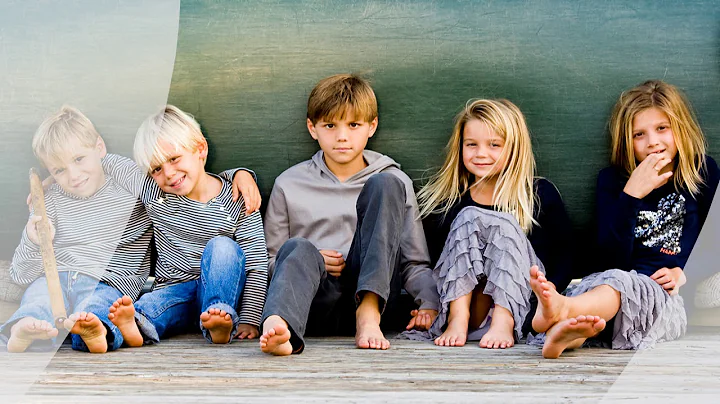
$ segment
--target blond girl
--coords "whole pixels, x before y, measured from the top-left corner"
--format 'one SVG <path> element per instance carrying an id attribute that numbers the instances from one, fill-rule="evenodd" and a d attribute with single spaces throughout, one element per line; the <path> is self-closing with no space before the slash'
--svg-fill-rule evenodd
<path id="1" fill-rule="evenodd" d="M 527 314 L 534 311 L 526 265 L 538 265 L 551 268 L 552 282 L 562 290 L 569 283 L 571 266 L 570 253 L 571 227 L 560 194 L 551 182 L 535 177 L 535 163 L 528 129 L 522 112 L 509 100 L 470 100 L 456 118 L 455 126 L 447 147 L 446 159 L 442 167 L 419 193 L 431 258 L 435 264 L 434 275 L 441 298 L 439 314 L 428 332 L 420 337 L 434 339 L 435 344 L 443 346 L 463 346 L 467 340 L 479 340 L 482 348 L 509 348 L 530 326 L 529 321 L 523 326 Z M 410 338 L 418 336 L 420 332 L 410 332 Z"/>
<path id="2" fill-rule="evenodd" d="M 654 79 L 621 94 L 614 108 L 610 122 L 611 146 L 611 166 L 601 171 L 598 178 L 597 199 L 598 241 L 604 268 L 613 268 L 584 278 L 578 286 L 568 291 L 567 296 L 559 295 L 549 284 L 543 272 L 535 267 L 531 269 L 531 285 L 540 303 L 532 323 L 535 330 L 547 332 L 537 340 L 543 343 L 543 357 L 556 358 L 565 350 L 582 346 L 588 338 L 595 337 L 607 327 L 608 341 L 613 349 L 641 349 L 653 346 L 657 342 L 677 339 L 685 333 L 687 322 L 683 301 L 677 292 L 687 281 L 683 269 L 707 215 L 720 177 L 720 171 L 714 160 L 707 155 L 704 136 L 685 98 L 676 87 Z"/>

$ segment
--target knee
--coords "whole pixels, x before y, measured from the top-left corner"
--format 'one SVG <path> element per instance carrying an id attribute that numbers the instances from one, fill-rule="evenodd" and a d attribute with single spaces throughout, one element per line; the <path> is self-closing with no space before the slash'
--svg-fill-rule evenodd
<path id="1" fill-rule="evenodd" d="M 293 252 L 307 253 L 318 252 L 317 248 L 311 242 L 304 238 L 300 237 L 293 237 L 286 241 L 278 252 L 278 255 L 284 255 Z"/>
<path id="2" fill-rule="evenodd" d="M 216 236 L 207 243 L 203 252 L 203 259 L 207 259 L 211 258 L 215 260 L 219 259 L 224 260 L 229 260 L 236 259 L 243 263 L 245 260 L 245 256 L 244 252 L 236 242 L 230 238 L 225 236 Z"/>
<path id="3" fill-rule="evenodd" d="M 395 175 L 390 173 L 379 173 L 370 177 L 364 186 L 358 198 L 357 203 L 358 215 L 362 217 L 362 214 L 368 206 L 379 204 L 394 210 L 401 210 L 405 205 L 407 199 L 405 185 L 402 180 Z"/>
<path id="4" fill-rule="evenodd" d="M 385 194 L 396 197 L 401 197 L 403 201 L 405 198 L 405 185 L 401 179 L 395 175 L 390 173 L 379 173 L 371 176 L 367 181 L 363 188 L 363 191 L 377 193 Z"/>
<path id="5" fill-rule="evenodd" d="M 315 245 L 306 239 L 301 237 L 294 237 L 285 242 L 278 252 L 276 261 L 275 272 L 281 271 L 285 266 L 285 260 L 291 261 L 293 266 L 298 265 L 302 266 L 309 265 L 314 265 L 324 270 L 324 259 Z"/>

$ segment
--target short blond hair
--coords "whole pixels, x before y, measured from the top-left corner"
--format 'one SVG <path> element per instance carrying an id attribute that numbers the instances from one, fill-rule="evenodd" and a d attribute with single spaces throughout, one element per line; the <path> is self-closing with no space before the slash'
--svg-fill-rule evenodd
<path id="1" fill-rule="evenodd" d="M 313 88 L 308 99 L 307 118 L 314 124 L 321 120 L 345 119 L 347 113 L 352 113 L 355 119 L 370 122 L 378 116 L 377 100 L 374 91 L 367 80 L 355 74 L 338 74 L 323 79 Z"/>
<path id="2" fill-rule="evenodd" d="M 684 95 L 677 87 L 659 80 L 649 80 L 621 94 L 613 110 L 609 124 L 609 129 L 611 137 L 611 164 L 622 169 L 628 177 L 637 166 L 633 145 L 633 122 L 636 115 L 641 112 L 650 108 L 658 108 L 666 114 L 669 120 L 677 150 L 677 166 L 674 170 L 673 179 L 676 190 L 686 189 L 693 195 L 699 192 L 700 186 L 704 183 L 701 172 L 705 164 L 707 146 L 704 135 L 690 106 L 689 102 Z"/>
<path id="3" fill-rule="evenodd" d="M 161 141 L 174 146 L 176 151 L 183 149 L 195 152 L 198 146 L 206 141 L 196 120 L 189 114 L 172 105 L 165 105 L 160 111 L 147 118 L 141 125 L 137 132 L 134 143 L 134 158 L 139 167 L 148 172 L 154 167 L 166 162 L 171 156 L 159 146 Z"/>
<path id="4" fill-rule="evenodd" d="M 74 152 L 71 148 L 78 143 L 87 147 L 95 146 L 100 136 L 91 121 L 79 110 L 70 106 L 62 106 L 60 110 L 47 118 L 41 123 L 33 137 L 32 146 L 35 155 L 47 168 L 48 162 L 59 162 L 62 157 Z"/>

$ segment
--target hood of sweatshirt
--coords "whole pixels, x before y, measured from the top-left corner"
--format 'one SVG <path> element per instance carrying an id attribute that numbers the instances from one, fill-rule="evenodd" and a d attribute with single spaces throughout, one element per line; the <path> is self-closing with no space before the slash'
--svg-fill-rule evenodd
<path id="1" fill-rule="evenodd" d="M 358 183 L 364 184 L 370 176 L 391 167 L 400 169 L 400 165 L 390 157 L 371 150 L 363 150 L 363 157 L 368 166 L 350 177 L 343 182 L 348 185 Z M 314 169 L 318 170 L 318 174 L 325 176 L 339 183 L 342 182 L 331 171 L 326 164 L 324 160 L 324 152 L 320 150 L 312 157 L 311 161 Z"/>
<path id="2" fill-rule="evenodd" d="M 412 193 L 412 183 L 400 169 L 400 165 L 391 158 L 377 152 L 365 150 L 362 155 L 369 165 L 344 181 L 340 181 L 325 163 L 322 151 L 318 151 L 313 157 L 290 168 L 277 177 L 269 203 L 265 221 L 266 237 L 271 257 L 289 237 L 302 237 L 310 241 L 319 249 L 337 250 L 346 257 L 355 231 L 357 221 L 356 208 L 356 201 L 364 185 L 371 176 L 382 171 L 395 174 L 404 180 Z M 287 228 L 282 227 L 287 223 Z"/>

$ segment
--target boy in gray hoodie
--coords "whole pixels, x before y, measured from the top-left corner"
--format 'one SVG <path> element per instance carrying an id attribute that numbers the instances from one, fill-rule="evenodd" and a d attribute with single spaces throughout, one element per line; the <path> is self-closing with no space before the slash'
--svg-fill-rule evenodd
<path id="1" fill-rule="evenodd" d="M 390 157 L 365 149 L 368 140 L 375 132 L 378 122 L 376 97 L 370 85 L 359 76 L 343 74 L 322 79 L 313 89 L 308 100 L 307 127 L 313 139 L 317 140 L 321 149 L 313 157 L 286 170 L 275 181 L 265 217 L 265 232 L 270 260 L 269 268 L 272 278 L 263 312 L 260 345 L 263 352 L 281 356 L 303 352 L 305 332 L 320 335 L 355 333 L 356 347 L 388 350 L 389 345 L 380 328 L 381 316 L 389 300 L 393 300 L 403 287 L 413 296 L 420 309 L 414 311 L 408 328 L 428 329 L 437 313 L 439 297 L 429 264 L 429 256 L 411 180 Z"/>

